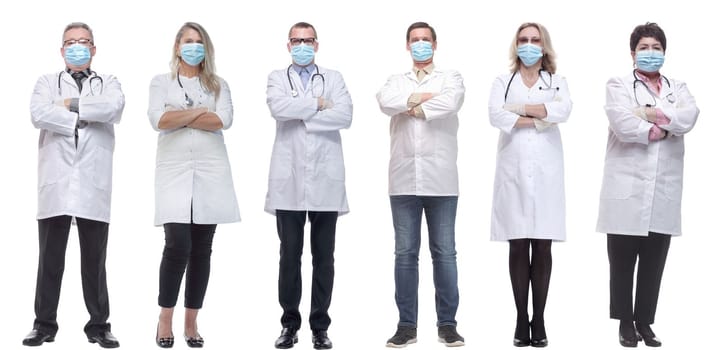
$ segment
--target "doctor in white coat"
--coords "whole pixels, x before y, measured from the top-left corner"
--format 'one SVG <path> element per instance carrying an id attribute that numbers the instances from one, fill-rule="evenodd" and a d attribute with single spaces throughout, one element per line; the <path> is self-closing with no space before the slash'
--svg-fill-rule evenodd
<path id="1" fill-rule="evenodd" d="M 299 21 L 289 31 L 287 48 L 291 54 L 292 64 L 286 68 L 271 72 L 268 77 L 267 92 L 267 104 L 276 123 L 276 133 L 271 160 L 265 210 L 276 216 L 280 247 L 278 295 L 283 312 L 281 322 L 283 329 L 275 344 L 276 348 L 291 348 L 297 341 L 297 331 L 301 324 L 299 306 L 301 295 L 301 259 L 306 218 L 310 221 L 310 236 L 313 270 L 309 323 L 313 334 L 314 349 L 329 349 L 333 346 L 326 333 L 331 321 L 328 313 L 333 288 L 335 235 L 337 218 L 349 212 L 345 187 L 345 173 L 340 131 L 350 127 L 352 120 L 352 101 L 342 76 L 339 72 L 315 65 L 315 53 L 318 49 L 317 32 L 311 24 Z"/>
<path id="2" fill-rule="evenodd" d="M 148 115 L 152 127 L 159 132 L 157 151 L 155 181 L 155 225 L 164 227 L 165 243 L 160 269 L 158 304 L 161 308 L 156 338 L 157 345 L 164 348 L 173 347 L 172 318 L 182 279 L 185 272 L 185 307 L 184 338 L 189 347 L 202 347 L 205 341 L 198 332 L 197 315 L 203 304 L 209 279 L 212 242 L 217 224 L 237 222 L 240 218 L 229 162 L 222 131 L 231 127 L 233 119 L 233 110 L 230 90 L 226 82 L 215 74 L 214 46 L 206 30 L 198 23 L 189 22 L 182 25 L 176 35 L 171 63 L 171 72 L 155 76 L 151 83 Z"/>
<path id="3" fill-rule="evenodd" d="M 681 235 L 681 203 L 683 175 L 684 135 L 692 129 L 699 113 L 694 97 L 689 92 L 685 83 L 661 75 L 659 71 L 665 59 L 666 36 L 656 23 L 648 23 L 636 27 L 631 35 L 630 42 L 631 55 L 636 67 L 629 75 L 609 79 L 606 88 L 606 113 L 609 120 L 609 132 L 597 227 L 598 232 L 607 233 L 607 244 L 610 267 L 610 317 L 620 320 L 619 341 L 624 346 L 637 346 L 637 331 L 647 345 L 658 346 L 662 344 L 649 327 L 654 321 L 661 280 L 671 237 Z M 639 259 L 635 302 L 631 301 L 636 260 Z"/>
<path id="4" fill-rule="evenodd" d="M 562 142 L 558 124 L 568 121 L 572 106 L 566 81 L 562 76 L 556 74 L 556 56 L 548 31 L 539 23 L 524 23 L 516 31 L 510 49 L 511 72 L 497 77 L 492 86 L 489 102 L 489 115 L 491 124 L 500 130 L 493 197 L 491 225 L 491 239 L 497 241 L 509 241 L 509 269 L 517 312 L 516 328 L 513 344 L 517 346 L 547 346 L 547 341 L 544 323 L 544 313 L 552 266 L 551 242 L 565 240 L 565 203 L 564 168 Z M 532 287 L 533 316 L 530 324 L 527 308 L 530 282 Z"/>
<path id="5" fill-rule="evenodd" d="M 91 317 L 84 329 L 89 341 L 105 347 L 118 347 L 118 342 L 110 332 L 108 294 L 106 281 L 105 262 L 110 214 L 113 152 L 115 143 L 114 125 L 120 121 L 125 99 L 118 81 L 113 75 L 98 74 L 89 68 L 96 51 L 92 32 L 87 24 L 76 22 L 68 25 L 64 30 L 61 51 L 66 67 L 61 72 L 41 76 L 34 87 L 30 108 L 33 125 L 40 130 L 38 169 L 38 195 L 39 261 L 35 301 L 35 318 L 33 330 L 23 341 L 23 345 L 36 346 L 53 341 L 58 328 L 56 316 L 71 220 L 77 224 L 80 245 L 83 292 L 86 306 Z"/>
<path id="6" fill-rule="evenodd" d="M 386 342 L 388 347 L 401 347 L 416 342 L 418 314 L 419 255 L 420 251 L 422 214 L 426 215 L 429 237 L 429 246 L 433 263 L 433 277 L 436 294 L 437 329 L 439 340 L 448 346 L 463 346 L 465 340 L 457 331 L 456 315 L 459 299 L 455 242 L 455 221 L 459 193 L 457 163 L 457 133 L 459 125 L 458 113 L 464 103 L 465 91 L 462 75 L 456 70 L 439 68 L 434 65 L 434 55 L 437 45 L 436 30 L 426 22 L 415 22 L 408 27 L 406 33 L 406 47 L 412 61 L 412 68 L 406 73 L 391 75 L 376 96 L 381 111 L 390 118 L 389 194 L 395 235 L 395 262 L 394 266 L 395 298 L 399 314 L 396 333 Z"/>

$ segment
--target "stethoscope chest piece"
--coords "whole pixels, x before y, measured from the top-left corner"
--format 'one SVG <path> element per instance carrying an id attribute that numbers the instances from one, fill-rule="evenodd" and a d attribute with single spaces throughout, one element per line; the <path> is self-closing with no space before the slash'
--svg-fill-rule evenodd
<path id="1" fill-rule="evenodd" d="M 293 97 L 297 97 L 298 95 L 298 90 L 297 92 L 294 88 L 292 91 L 291 89 L 291 96 Z"/>

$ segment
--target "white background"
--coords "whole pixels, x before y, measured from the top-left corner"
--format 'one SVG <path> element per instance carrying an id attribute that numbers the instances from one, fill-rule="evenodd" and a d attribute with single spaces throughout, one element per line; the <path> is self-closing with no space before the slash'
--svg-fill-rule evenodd
<path id="1" fill-rule="evenodd" d="M 488 124 L 487 101 L 493 77 L 507 71 L 509 46 L 519 23 L 537 21 L 547 26 L 558 55 L 558 73 L 567 77 L 574 106 L 569 122 L 561 127 L 565 147 L 568 242 L 553 245 L 554 265 L 546 316 L 550 349 L 617 349 L 617 322 L 608 319 L 608 267 L 605 235 L 594 232 L 608 125 L 603 109 L 607 78 L 630 73 L 632 66 L 628 42 L 633 26 L 655 20 L 667 32 L 668 44 L 664 75 L 686 81 L 702 112 L 696 127 L 687 137 L 683 210 L 683 237 L 672 239 L 654 328 L 668 349 L 717 349 L 720 307 L 719 204 L 722 186 L 718 180 L 718 122 L 713 92 L 719 60 L 718 16 L 710 1 L 498 1 L 491 3 L 467 1 L 285 1 L 239 2 L 221 1 L 115 2 L 78 0 L 73 2 L 31 1 L 5 3 L 1 12 L 3 81 L 2 88 L 3 121 L 0 218 L 3 223 L 0 263 L 2 314 L 0 318 L 0 349 L 22 348 L 21 340 L 32 327 L 37 254 L 36 187 L 38 131 L 30 124 L 28 104 L 37 76 L 64 68 L 59 51 L 63 26 L 73 21 L 86 21 L 94 30 L 97 52 L 92 69 L 118 76 L 127 99 L 122 121 L 116 128 L 114 190 L 107 264 L 113 331 L 125 349 L 155 349 L 158 269 L 163 245 L 162 229 L 153 226 L 153 182 L 156 134 L 146 116 L 149 82 L 155 74 L 167 72 L 175 34 L 184 21 L 197 21 L 207 28 L 216 47 L 218 73 L 229 82 L 235 107 L 235 125 L 225 133 L 243 222 L 219 226 L 215 240 L 211 281 L 199 324 L 208 349 L 270 349 L 280 330 L 277 285 L 278 242 L 274 217 L 263 212 L 269 161 L 275 126 L 265 103 L 266 77 L 273 69 L 284 69 L 291 62 L 285 47 L 289 27 L 300 20 L 315 24 L 321 41 L 316 63 L 342 72 L 354 101 L 354 123 L 343 135 L 351 213 L 339 219 L 336 250 L 336 278 L 329 333 L 337 349 L 381 349 L 395 330 L 398 317 L 394 301 L 393 266 L 393 233 L 387 194 L 388 118 L 379 111 L 374 95 L 390 75 L 410 70 L 411 60 L 405 48 L 405 31 L 410 23 L 423 19 L 435 27 L 438 35 L 437 67 L 458 69 L 465 78 L 466 100 L 460 114 L 459 146 L 460 196 L 457 221 L 457 248 L 461 299 L 457 319 L 468 348 L 511 348 L 516 315 L 507 270 L 507 244 L 489 242 L 489 218 L 498 131 Z M 74 229 L 69 242 L 58 320 L 60 327 L 55 343 L 43 346 L 49 349 L 92 349 L 81 329 L 87 320 L 80 284 L 78 241 Z M 421 282 L 417 349 L 442 349 L 436 338 L 431 260 L 424 236 L 420 262 Z M 307 321 L 310 295 L 310 250 L 304 258 L 303 326 L 297 348 L 312 349 Z M 175 318 L 176 347 L 183 348 L 181 312 Z"/>

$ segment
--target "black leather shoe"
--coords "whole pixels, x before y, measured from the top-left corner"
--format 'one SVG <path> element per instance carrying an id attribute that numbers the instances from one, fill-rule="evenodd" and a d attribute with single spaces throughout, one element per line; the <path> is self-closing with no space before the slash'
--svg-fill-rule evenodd
<path id="1" fill-rule="evenodd" d="M 195 336 L 189 336 L 185 335 L 185 340 L 188 347 L 195 348 L 202 348 L 204 344 L 204 340 L 199 334 Z"/>
<path id="2" fill-rule="evenodd" d="M 638 340 L 637 339 L 637 334 L 634 325 L 631 321 L 620 321 L 619 332 L 619 340 L 620 344 L 624 347 L 637 347 Z"/>
<path id="3" fill-rule="evenodd" d="M 41 330 L 37 329 L 33 329 L 23 340 L 23 345 L 28 346 L 39 346 L 46 342 L 54 342 L 54 335 L 46 333 Z"/>
<path id="4" fill-rule="evenodd" d="M 101 331 L 92 335 L 88 335 L 88 341 L 91 343 L 96 343 L 100 346 L 104 348 L 115 348 L 119 347 L 119 343 L 117 339 L 113 335 L 110 331 Z"/>
<path id="5" fill-rule="evenodd" d="M 522 339 L 514 338 L 513 341 L 513 345 L 516 347 L 526 347 L 531 345 L 531 340 L 529 339 Z"/>
<path id="6" fill-rule="evenodd" d="M 636 323 L 636 328 L 638 336 L 644 341 L 645 345 L 652 347 L 659 347 L 663 344 L 660 339 L 656 337 L 655 333 L 652 330 L 649 324 Z"/>
<path id="7" fill-rule="evenodd" d="M 548 340 L 546 335 L 545 328 L 543 320 L 537 321 L 533 319 L 530 324 L 531 332 L 531 347 L 546 347 L 548 344 Z"/>
<path id="8" fill-rule="evenodd" d="M 331 341 L 328 336 L 326 331 L 316 331 L 318 332 L 314 332 L 312 340 L 314 349 L 332 349 L 333 346 Z"/>
<path id="9" fill-rule="evenodd" d="M 279 349 L 286 349 L 293 348 L 294 344 L 298 342 L 297 329 L 289 328 L 283 328 L 281 334 L 278 338 L 275 343 L 275 347 Z"/>
<path id="10" fill-rule="evenodd" d="M 162 338 L 158 337 L 158 332 L 157 330 L 156 337 L 156 343 L 159 347 L 164 348 L 172 348 L 174 344 L 174 335 L 173 337 L 172 333 L 170 337 Z"/>

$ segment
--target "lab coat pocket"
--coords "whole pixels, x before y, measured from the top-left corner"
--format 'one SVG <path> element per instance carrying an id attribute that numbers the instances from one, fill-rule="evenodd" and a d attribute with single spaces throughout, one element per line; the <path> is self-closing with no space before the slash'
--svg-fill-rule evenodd
<path id="1" fill-rule="evenodd" d="M 96 147 L 93 152 L 94 163 L 93 182 L 96 187 L 106 191 L 110 191 L 112 186 L 112 171 L 113 155 L 111 151 L 103 147 Z"/>
<path id="2" fill-rule="evenodd" d="M 60 144 L 52 142 L 39 149 L 38 170 L 38 188 L 40 188 L 57 183 L 63 174 L 68 172 L 62 171 L 62 161 L 63 161 L 61 148 Z"/>
<path id="3" fill-rule="evenodd" d="M 657 178 L 658 184 L 662 186 L 663 190 L 662 192 L 665 198 L 673 202 L 681 203 L 681 201 L 683 182 L 683 160 L 679 158 L 662 158 L 659 165 L 660 169 L 660 172 Z"/>
<path id="4" fill-rule="evenodd" d="M 636 184 L 638 183 L 637 166 L 633 157 L 626 157 L 624 158 L 610 158 L 606 160 L 601 196 L 602 199 L 628 199 L 632 194 Z"/>

